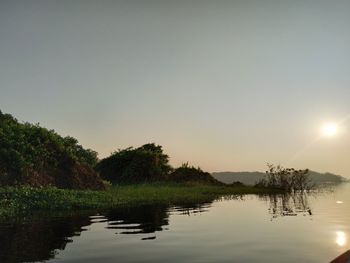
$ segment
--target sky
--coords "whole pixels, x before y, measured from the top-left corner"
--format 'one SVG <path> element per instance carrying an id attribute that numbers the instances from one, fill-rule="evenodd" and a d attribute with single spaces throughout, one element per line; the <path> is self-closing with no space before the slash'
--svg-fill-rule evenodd
<path id="1" fill-rule="evenodd" d="M 0 0 L 0 109 L 22 121 L 38 123 L 61 134 L 75 136 L 84 147 L 95 149 L 101 159 L 117 149 L 153 142 L 162 145 L 174 166 L 187 162 L 208 171 L 264 171 L 268 162 L 301 169 L 308 168 L 322 172 L 328 171 L 350 177 L 350 121 L 346 119 L 350 112 L 350 1 L 296 0 L 272 0 L 212 1 L 128 0 L 124 1 L 54 0 Z M 337 135 L 329 138 L 319 136 L 324 122 L 340 122 Z"/>

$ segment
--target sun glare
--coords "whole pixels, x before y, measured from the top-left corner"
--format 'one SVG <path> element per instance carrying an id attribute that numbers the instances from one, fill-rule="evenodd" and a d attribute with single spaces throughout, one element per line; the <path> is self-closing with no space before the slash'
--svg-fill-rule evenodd
<path id="1" fill-rule="evenodd" d="M 336 135 L 336 134 L 338 130 L 337 124 L 333 123 L 326 123 L 328 124 L 324 124 L 324 126 L 322 128 L 322 133 L 324 136 L 331 137 L 335 135 Z"/>
<path id="2" fill-rule="evenodd" d="M 342 231 L 337 231 L 336 233 L 337 237 L 336 238 L 336 244 L 337 242 L 338 246 L 342 246 L 341 247 L 345 245 L 346 243 L 346 237 L 344 232 Z"/>

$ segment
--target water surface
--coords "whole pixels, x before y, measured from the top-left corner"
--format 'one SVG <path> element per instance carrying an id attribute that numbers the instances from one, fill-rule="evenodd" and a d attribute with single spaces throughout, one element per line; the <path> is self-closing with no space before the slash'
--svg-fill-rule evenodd
<path id="1" fill-rule="evenodd" d="M 212 203 L 180 205 L 176 206 L 154 205 L 120 208 L 109 211 L 51 214 L 36 214 L 23 218 L 16 218 L 0 223 L 0 262 L 33 262 L 40 261 L 63 262 L 222 262 L 327 262 L 350 248 L 349 240 L 350 236 L 350 184 L 343 184 L 330 191 L 324 191 L 307 195 L 271 196 L 263 196 L 249 195 L 213 201 Z"/>

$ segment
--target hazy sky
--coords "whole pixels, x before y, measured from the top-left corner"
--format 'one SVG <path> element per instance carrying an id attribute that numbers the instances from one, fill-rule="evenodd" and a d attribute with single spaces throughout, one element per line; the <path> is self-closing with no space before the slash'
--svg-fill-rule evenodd
<path id="1" fill-rule="evenodd" d="M 324 122 L 341 120 L 350 114 L 350 1 L 293 0 L 191 1 L 149 0 L 103 1 L 46 0 L 0 1 L 0 110 L 14 115 L 21 121 L 38 122 L 45 127 L 55 129 L 59 134 L 75 136 L 84 146 L 97 150 L 101 159 L 116 149 L 152 142 L 160 143 L 170 156 L 173 166 L 186 161 L 209 171 L 264 170 L 266 162 L 338 173 L 350 177 L 350 122 L 343 122 L 337 135 L 332 138 L 323 138 L 311 144 L 320 134 L 320 128 Z"/>

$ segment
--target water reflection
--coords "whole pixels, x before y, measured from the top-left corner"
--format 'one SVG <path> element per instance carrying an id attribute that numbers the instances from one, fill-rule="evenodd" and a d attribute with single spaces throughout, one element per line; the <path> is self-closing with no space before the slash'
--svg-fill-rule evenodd
<path id="1" fill-rule="evenodd" d="M 162 231 L 164 226 L 168 225 L 168 207 L 164 205 L 146 205 L 146 206 L 126 208 L 120 208 L 112 210 L 105 214 L 108 221 L 107 229 L 113 229 L 117 230 L 116 234 L 140 234 L 153 233 L 158 231 Z"/>
<path id="2" fill-rule="evenodd" d="M 45 261 L 53 258 L 57 255 L 59 250 L 64 250 L 67 244 L 72 242 L 72 237 L 79 236 L 82 232 L 87 230 L 88 225 L 102 223 L 106 224 L 105 228 L 111 230 L 115 230 L 118 235 L 140 234 L 140 240 L 152 240 L 156 239 L 156 232 L 164 230 L 169 223 L 169 216 L 171 213 L 188 215 L 206 212 L 211 203 L 204 203 L 206 204 L 178 205 L 173 208 L 166 205 L 149 205 L 137 207 L 128 207 L 115 209 L 105 212 L 100 212 L 91 216 L 91 213 L 66 214 L 55 215 L 39 214 L 13 219 L 7 220 L 7 222 L 0 222 L 0 262 L 30 262 Z M 146 234 L 152 234 L 151 236 Z"/>
<path id="3" fill-rule="evenodd" d="M 337 231 L 336 234 L 336 242 L 338 246 L 343 247 L 346 243 L 346 236 L 344 232 L 342 231 Z"/>
<path id="4" fill-rule="evenodd" d="M 0 262 L 28 262 L 45 261 L 56 257 L 59 251 L 65 249 L 68 243 L 73 242 L 73 237 L 81 235 L 82 232 L 90 230 L 90 225 L 101 224 L 103 231 L 112 231 L 116 234 L 115 238 L 124 238 L 133 235 L 139 240 L 144 243 L 151 242 L 157 238 L 157 232 L 167 230 L 169 226 L 169 217 L 175 215 L 196 216 L 209 211 L 214 201 L 212 202 L 171 206 L 159 204 L 155 204 L 136 207 L 127 207 L 114 209 L 109 211 L 89 212 L 73 214 L 54 215 L 40 214 L 9 220 L 5 223 L 0 221 Z M 312 215 L 306 194 L 294 193 L 295 194 L 260 196 L 259 198 L 267 202 L 269 213 L 275 218 L 283 216 Z M 337 232 L 336 243 L 340 246 L 346 245 L 346 237 L 344 232 Z M 217 201 L 227 202 L 227 199 L 239 199 L 244 201 L 248 197 L 240 196 L 224 197 Z"/>
<path id="5" fill-rule="evenodd" d="M 57 250 L 64 250 L 67 244 L 72 241 L 71 237 L 79 235 L 84 230 L 83 227 L 90 225 L 89 218 L 85 215 L 70 215 L 55 217 L 49 219 L 44 215 L 38 214 L 29 218 L 22 218 L 0 224 L 0 262 L 31 262 L 47 260 L 55 256 Z"/>
<path id="6" fill-rule="evenodd" d="M 295 192 L 293 193 L 284 194 L 276 195 L 268 195 L 260 197 L 262 199 L 269 202 L 269 206 L 268 210 L 271 215 L 273 219 L 283 216 L 297 216 L 300 214 L 304 216 L 312 216 L 312 211 L 309 205 L 308 198 L 308 194 L 304 192 Z"/>
<path id="7" fill-rule="evenodd" d="M 206 212 L 207 212 L 212 204 L 213 203 L 205 203 L 201 204 L 185 205 L 179 206 L 175 206 L 170 209 L 170 213 L 172 214 L 187 215 L 187 216 L 199 214 Z"/>

